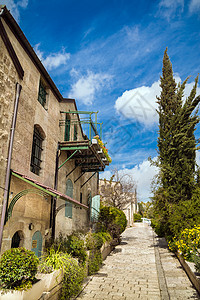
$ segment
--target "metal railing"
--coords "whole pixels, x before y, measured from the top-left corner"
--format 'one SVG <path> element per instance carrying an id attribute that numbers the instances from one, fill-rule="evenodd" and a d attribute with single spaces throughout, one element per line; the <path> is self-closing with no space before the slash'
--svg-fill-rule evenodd
<path id="1" fill-rule="evenodd" d="M 88 140 L 89 138 L 90 142 L 97 134 L 102 141 L 102 123 L 97 122 L 97 112 L 75 111 L 61 111 L 62 116 L 63 116 L 62 120 L 59 121 L 59 125 L 61 129 L 61 135 L 63 139 L 63 141 L 71 141 L 80 140 L 80 136 L 82 136 L 82 132 L 84 135 L 84 139 Z M 93 115 L 95 115 L 95 120 L 92 119 Z M 100 130 L 100 134 L 98 133 Z"/>

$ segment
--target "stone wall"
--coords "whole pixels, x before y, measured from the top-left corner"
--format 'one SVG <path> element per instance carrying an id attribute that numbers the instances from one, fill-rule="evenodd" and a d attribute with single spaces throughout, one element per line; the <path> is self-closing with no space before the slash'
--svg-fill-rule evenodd
<path id="1" fill-rule="evenodd" d="M 63 132 L 59 126 L 59 120 L 65 117 L 59 112 L 62 111 L 76 110 L 74 103 L 66 100 L 60 103 L 46 83 L 35 65 L 20 44 L 7 25 L 3 22 L 4 26 L 15 51 L 24 71 L 24 78 L 21 82 L 19 78 L 2 40 L 0 38 L 0 81 L 2 88 L 0 107 L 0 141 L 1 145 L 0 150 L 0 186 L 4 188 L 5 180 L 6 164 L 15 96 L 15 86 L 18 81 L 22 86 L 19 102 L 11 165 L 12 169 L 21 173 L 47 186 L 54 187 L 55 169 L 56 154 L 58 142 L 63 140 Z M 49 229 L 50 221 L 50 217 L 51 201 L 50 197 L 44 197 L 37 194 L 29 193 L 20 198 L 14 206 L 12 216 L 6 224 L 4 229 L 3 244 L 2 252 L 11 247 L 11 243 L 12 237 L 16 231 L 21 231 L 23 236 L 22 245 L 29 249 L 32 247 L 32 237 L 35 231 L 40 231 L 43 239 L 43 244 Z M 88 226 L 88 214 L 87 210 L 78 208 L 73 205 L 73 219 L 65 217 L 65 208 L 58 213 L 56 220 L 56 237 L 61 231 L 65 235 L 70 233 L 74 230 L 81 229 L 85 230 Z M 30 171 L 30 167 L 32 148 L 34 124 L 40 127 L 44 135 L 41 170 L 39 176 Z M 74 193 L 73 198 L 79 201 L 81 191 L 83 196 L 83 203 L 87 205 L 88 194 L 91 190 L 92 197 L 97 194 L 97 177 L 95 176 L 80 190 L 81 185 L 88 179 L 91 174 L 86 174 L 74 184 Z M 22 191 L 32 188 L 31 185 L 13 176 L 11 178 L 9 205 L 13 197 Z M 66 194 L 66 175 L 74 166 L 74 160 L 70 159 L 59 171 L 59 177 L 58 190 Z M 38 101 L 39 81 L 42 80 L 47 89 L 47 104 L 44 108 Z M 73 182 L 80 174 L 81 170 L 78 167 L 70 176 Z M 59 161 L 60 165 L 66 159 L 67 153 L 61 152 Z M 78 140 L 83 139 L 82 132 L 78 127 Z M 4 189 L 0 188 L 0 203 L 2 203 Z M 58 206 L 66 202 L 58 200 Z M 33 225 L 33 229 L 28 228 L 31 222 Z M 73 127 L 70 134 L 73 139 Z M 72 117 L 77 119 L 77 114 Z"/>
<path id="2" fill-rule="evenodd" d="M 14 108 L 15 94 L 16 82 L 19 81 L 17 74 L 10 57 L 4 44 L 0 36 L 0 146 L 1 144 L 0 151 L 0 214 L 1 210 L 3 198 L 5 184 L 5 180 L 7 161 L 9 143 L 10 133 L 12 118 L 13 106 Z"/>

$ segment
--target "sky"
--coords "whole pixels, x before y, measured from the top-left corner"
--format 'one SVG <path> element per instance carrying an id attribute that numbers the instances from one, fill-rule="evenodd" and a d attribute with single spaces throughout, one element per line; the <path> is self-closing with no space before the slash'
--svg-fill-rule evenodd
<path id="1" fill-rule="evenodd" d="M 157 156 L 158 121 L 156 97 L 160 94 L 159 80 L 162 73 L 162 62 L 164 51 L 168 46 L 168 54 L 172 63 L 174 75 L 177 83 L 190 76 L 185 92 L 185 98 L 189 94 L 199 70 L 200 62 L 200 0 L 142 0 L 138 1 L 134 0 L 76 0 L 55 1 L 49 0 L 0 0 L 1 4 L 6 4 L 57 86 L 63 96 L 76 99 L 78 110 L 98 111 L 98 121 L 103 122 L 103 140 L 112 159 L 112 164 L 101 174 L 101 178 L 109 179 L 114 169 L 118 169 L 121 173 L 131 175 L 136 183 L 139 201 L 148 201 L 151 196 L 151 183 L 158 170 L 148 162 L 148 156 L 155 160 Z M 196 131 L 196 139 L 200 138 L 200 124 Z M 200 154 L 197 152 L 197 163 L 200 164 Z M 200 94 L 200 86 L 196 94 Z"/>

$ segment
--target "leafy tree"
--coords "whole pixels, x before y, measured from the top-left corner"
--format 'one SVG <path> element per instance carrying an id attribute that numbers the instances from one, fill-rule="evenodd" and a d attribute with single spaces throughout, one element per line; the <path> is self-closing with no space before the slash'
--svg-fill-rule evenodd
<path id="1" fill-rule="evenodd" d="M 154 209 L 158 216 L 160 221 L 165 227 L 165 232 L 168 234 L 173 234 L 173 226 L 169 225 L 175 212 L 179 211 L 178 206 L 185 201 L 191 201 L 195 186 L 195 153 L 197 144 L 196 143 L 194 133 L 195 127 L 199 121 L 196 108 L 200 101 L 200 96 L 196 97 L 196 92 L 198 81 L 198 75 L 195 81 L 194 86 L 188 98 L 184 101 L 183 99 L 184 91 L 188 78 L 181 84 L 177 85 L 173 77 L 172 65 L 168 56 L 166 48 L 164 55 L 163 62 L 162 75 L 160 79 L 161 83 L 161 94 L 158 98 L 159 129 L 158 146 L 158 150 L 159 154 L 158 159 L 158 165 L 160 169 L 160 185 L 154 194 Z"/>

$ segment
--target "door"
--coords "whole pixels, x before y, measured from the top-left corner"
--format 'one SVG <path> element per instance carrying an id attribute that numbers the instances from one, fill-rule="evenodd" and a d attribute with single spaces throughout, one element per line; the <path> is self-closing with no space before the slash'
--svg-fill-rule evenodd
<path id="1" fill-rule="evenodd" d="M 32 251 L 37 255 L 35 256 L 40 257 L 42 252 L 42 236 L 40 232 L 41 231 L 37 231 L 33 234 L 32 241 L 32 246 L 31 251 Z"/>

